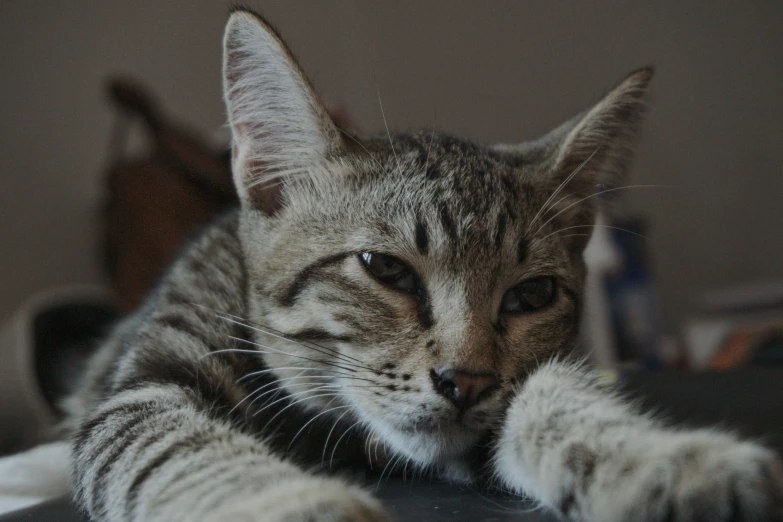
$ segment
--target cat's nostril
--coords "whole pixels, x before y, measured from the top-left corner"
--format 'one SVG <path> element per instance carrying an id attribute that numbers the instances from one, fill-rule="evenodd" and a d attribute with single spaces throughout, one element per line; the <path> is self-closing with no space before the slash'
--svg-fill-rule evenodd
<path id="1" fill-rule="evenodd" d="M 490 395 L 498 386 L 499 381 L 496 375 L 489 373 L 474 373 L 458 370 L 444 369 L 440 371 L 431 370 L 430 375 L 436 392 L 448 399 L 462 411 L 478 403 Z"/>
<path id="2" fill-rule="evenodd" d="M 458 392 L 456 383 L 440 375 L 433 370 L 431 370 L 430 375 L 436 391 L 440 394 L 452 400 Z"/>

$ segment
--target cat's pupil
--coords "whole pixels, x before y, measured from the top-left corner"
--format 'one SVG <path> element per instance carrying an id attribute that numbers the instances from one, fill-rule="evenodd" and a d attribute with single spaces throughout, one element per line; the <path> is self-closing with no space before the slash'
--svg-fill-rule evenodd
<path id="1" fill-rule="evenodd" d="M 386 284 L 407 292 L 416 293 L 418 290 L 417 280 L 413 272 L 406 264 L 392 256 L 381 254 L 365 252 L 359 255 L 363 264 L 371 275 L 382 282 Z"/>
<path id="2" fill-rule="evenodd" d="M 406 266 L 401 262 L 390 256 L 372 253 L 362 253 L 361 256 L 363 262 L 374 276 L 383 278 L 397 275 L 401 272 L 407 270 Z"/>
<path id="3" fill-rule="evenodd" d="M 550 277 L 540 277 L 523 282 L 506 292 L 501 303 L 501 313 L 512 313 L 531 312 L 542 308 L 551 302 L 554 296 L 554 280 Z"/>
<path id="4" fill-rule="evenodd" d="M 521 304 L 517 292 L 512 289 L 512 290 L 507 291 L 502 300 L 502 311 L 506 312 L 513 311 L 521 309 Z"/>

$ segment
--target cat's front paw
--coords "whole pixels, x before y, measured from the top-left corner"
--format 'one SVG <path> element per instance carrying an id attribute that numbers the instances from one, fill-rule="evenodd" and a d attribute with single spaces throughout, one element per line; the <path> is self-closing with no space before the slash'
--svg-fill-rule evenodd
<path id="1" fill-rule="evenodd" d="M 603 493 L 596 496 L 593 510 L 595 521 L 646 522 L 783 522 L 783 468 L 779 460 L 769 451 L 756 444 L 740 442 L 721 434 L 707 431 L 673 434 L 651 445 L 647 452 L 621 459 L 597 479 L 596 485 Z"/>
<path id="2" fill-rule="evenodd" d="M 219 513 L 212 513 L 203 520 L 242 522 L 389 522 L 393 521 L 378 501 L 366 492 L 334 479 L 322 479 L 309 477 L 286 482 L 239 502 L 227 503 L 220 508 Z"/>

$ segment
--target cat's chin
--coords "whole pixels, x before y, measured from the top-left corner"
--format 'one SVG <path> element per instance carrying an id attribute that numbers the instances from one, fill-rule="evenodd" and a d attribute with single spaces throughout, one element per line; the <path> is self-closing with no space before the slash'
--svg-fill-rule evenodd
<path id="1" fill-rule="evenodd" d="M 457 460 L 479 441 L 484 431 L 453 422 L 445 422 L 429 428 L 425 428 L 420 425 L 416 427 L 396 426 L 383 419 L 373 419 L 370 423 L 375 434 L 393 454 L 401 455 L 421 466 L 437 465 L 446 462 Z"/>

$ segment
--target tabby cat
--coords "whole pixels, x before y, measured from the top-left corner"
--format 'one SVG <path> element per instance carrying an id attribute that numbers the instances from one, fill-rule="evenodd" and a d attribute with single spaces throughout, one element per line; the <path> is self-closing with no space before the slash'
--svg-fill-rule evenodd
<path id="1" fill-rule="evenodd" d="M 585 270 L 582 256 L 597 209 L 596 195 L 624 181 L 652 69 L 633 72 L 596 105 L 535 142 L 487 147 L 434 131 L 361 140 L 336 127 L 279 35 L 258 15 L 239 9 L 230 15 L 224 38 L 224 91 L 233 138 L 233 170 L 242 208 L 222 218 L 187 249 L 140 311 L 120 324 L 93 360 L 79 392 L 72 399 L 74 487 L 78 504 L 96 521 L 319 520 L 363 521 L 391 519 L 377 500 L 334 470 L 362 467 L 433 470 L 454 480 L 488 482 L 530 497 L 569 520 L 602 522 L 781 520 L 781 466 L 769 449 L 715 430 L 675 430 L 639 412 L 596 384 L 593 374 L 570 354 L 576 341 Z"/>

